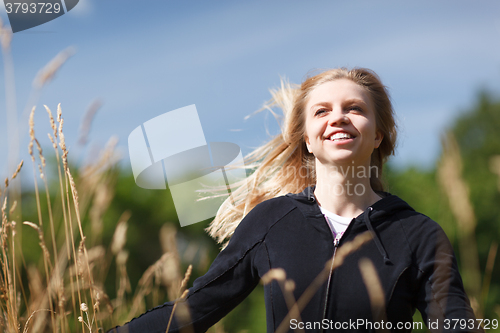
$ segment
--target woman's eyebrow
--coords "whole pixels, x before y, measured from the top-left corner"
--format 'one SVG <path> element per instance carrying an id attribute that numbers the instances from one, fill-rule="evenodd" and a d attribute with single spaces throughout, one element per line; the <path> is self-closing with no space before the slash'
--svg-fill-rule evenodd
<path id="1" fill-rule="evenodd" d="M 344 101 L 344 104 L 347 104 L 360 103 L 366 106 L 367 104 L 366 102 L 361 99 L 355 98 L 354 98 Z"/>
<path id="2" fill-rule="evenodd" d="M 343 102 L 342 104 L 345 105 L 355 104 L 356 103 L 361 104 L 366 107 L 367 106 L 368 106 L 366 102 L 364 100 L 357 98 L 352 98 Z M 317 107 L 331 107 L 331 103 L 326 101 L 322 102 L 320 102 L 316 103 L 309 108 L 311 110 L 315 109 Z"/>
<path id="3" fill-rule="evenodd" d="M 319 102 L 315 104 L 310 107 L 310 109 L 312 109 L 316 107 L 321 106 L 330 107 L 331 105 L 331 103 L 329 102 Z"/>

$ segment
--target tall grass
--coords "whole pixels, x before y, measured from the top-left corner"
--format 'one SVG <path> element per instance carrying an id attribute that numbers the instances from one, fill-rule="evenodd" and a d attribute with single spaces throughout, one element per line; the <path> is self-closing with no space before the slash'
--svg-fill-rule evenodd
<path id="1" fill-rule="evenodd" d="M 451 133 L 447 133 L 442 140 L 443 151 L 438 168 L 438 179 L 442 189 L 448 199 L 449 206 L 457 224 L 458 236 L 458 246 L 460 257 L 461 271 L 464 281 L 464 286 L 471 301 L 471 304 L 477 317 L 484 318 L 485 309 L 488 295 L 493 268 L 498 246 L 496 242 L 490 243 L 490 249 L 484 273 L 482 275 L 479 265 L 479 258 L 475 232 L 477 221 L 472 204 L 469 197 L 469 189 L 467 184 L 462 177 L 462 160 L 459 147 L 454 137 Z M 492 161 L 492 170 L 495 171 L 495 165 Z"/>
<path id="2" fill-rule="evenodd" d="M 171 299 L 185 297 L 185 289 L 190 276 L 191 266 L 184 278 L 180 273 L 180 261 L 176 243 L 175 230 L 172 226 L 164 226 L 161 233 L 165 252 L 161 258 L 144 273 L 133 296 L 126 268 L 128 254 L 126 247 L 127 221 L 131 213 L 124 212 L 117 224 L 110 246 L 102 245 L 102 216 L 111 201 L 114 183 L 113 169 L 116 165 L 113 142 L 105 148 L 97 161 L 81 168 L 78 176 L 74 176 L 68 161 L 69 152 L 65 144 L 63 112 L 59 104 L 55 119 L 49 107 L 45 106 L 53 132 L 48 135 L 54 151 L 57 174 L 57 200 L 50 199 L 54 194 L 49 188 L 47 164 L 41 145 L 36 137 L 34 118 L 35 108 L 30 112 L 29 123 L 30 142 L 28 148 L 32 163 L 37 219 L 19 224 L 9 216 L 18 203 L 9 198 L 9 183 L 19 175 L 24 164 L 20 163 L 13 175 L 7 178 L 1 194 L 2 204 L 2 227 L 0 231 L 1 264 L 0 285 L 0 330 L 6 332 L 96 332 L 115 323 L 124 323 L 147 309 L 146 298 L 151 297 L 154 304 L 162 302 L 168 292 Z M 16 237 L 16 231 L 23 227 L 37 233 L 41 265 L 26 261 L 22 253 L 23 247 Z M 117 271 L 117 282 L 116 298 L 110 299 L 104 288 L 109 269 L 114 260 Z M 83 221 L 85 217 L 90 221 L 92 242 L 85 237 Z"/>

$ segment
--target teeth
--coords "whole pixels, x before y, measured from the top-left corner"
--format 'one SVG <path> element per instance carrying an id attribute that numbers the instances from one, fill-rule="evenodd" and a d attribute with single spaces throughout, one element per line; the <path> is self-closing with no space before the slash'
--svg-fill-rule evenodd
<path id="1" fill-rule="evenodd" d="M 334 141 L 336 140 L 349 139 L 354 137 L 349 134 L 344 132 L 340 132 L 335 134 L 330 137 L 330 140 Z"/>

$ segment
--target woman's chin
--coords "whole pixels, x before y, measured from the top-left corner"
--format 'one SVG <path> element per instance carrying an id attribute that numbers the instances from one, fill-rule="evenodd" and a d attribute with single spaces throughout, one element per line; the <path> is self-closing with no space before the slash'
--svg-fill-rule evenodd
<path id="1" fill-rule="evenodd" d="M 327 165 L 351 165 L 355 164 L 356 159 L 352 151 L 344 150 L 346 151 L 338 151 L 333 154 L 328 155 L 323 158 L 317 158 L 317 161 L 322 164 Z"/>

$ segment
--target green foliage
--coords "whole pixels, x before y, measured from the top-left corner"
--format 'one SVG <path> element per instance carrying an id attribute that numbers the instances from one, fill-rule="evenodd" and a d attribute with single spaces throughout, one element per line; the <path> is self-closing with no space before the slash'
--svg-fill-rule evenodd
<path id="1" fill-rule="evenodd" d="M 474 106 L 460 114 L 448 130 L 454 135 L 460 148 L 462 159 L 462 176 L 469 189 L 469 198 L 472 204 L 477 221 L 476 236 L 481 273 L 484 277 L 487 258 L 492 244 L 500 239 L 500 192 L 498 176 L 492 170 L 491 158 L 500 155 L 500 100 L 496 100 L 489 94 L 483 91 L 479 93 L 478 99 Z M 413 167 L 399 169 L 389 166 L 384 169 L 384 174 L 388 187 L 388 191 L 401 197 L 418 211 L 427 215 L 439 223 L 447 234 L 455 248 L 455 253 L 459 256 L 457 245 L 458 236 L 456 220 L 451 212 L 446 195 L 440 188 L 436 175 L 437 165 L 430 170 L 423 170 Z M 491 284 L 488 291 L 484 312 L 485 318 L 498 318 L 498 313 L 500 301 L 500 263 L 498 254 L 491 277 Z"/>
<path id="2" fill-rule="evenodd" d="M 487 258 L 492 242 L 498 242 L 500 238 L 500 192 L 498 175 L 493 172 L 491 164 L 492 157 L 500 155 L 500 100 L 495 98 L 483 90 L 479 95 L 475 106 L 458 118 L 452 129 L 461 150 L 463 165 L 463 177 L 470 188 L 470 199 L 473 205 L 477 221 L 476 231 L 480 265 L 484 271 Z M 485 315 L 493 316 L 494 307 L 500 303 L 500 257 L 498 254 L 492 275 L 491 285 L 488 296 Z"/>
<path id="3" fill-rule="evenodd" d="M 498 176 L 493 173 L 490 166 L 492 157 L 500 154 L 500 101 L 494 101 L 492 97 L 483 91 L 479 96 L 478 104 L 472 111 L 459 118 L 452 130 L 460 147 L 463 160 L 463 176 L 469 186 L 470 192 L 470 198 L 473 204 L 478 222 L 477 232 L 480 252 L 484 253 L 489 250 L 489 242 L 500 239 L 500 192 L 498 186 Z"/>
<path id="4" fill-rule="evenodd" d="M 424 170 L 413 167 L 401 170 L 396 169 L 388 165 L 384 170 L 384 175 L 387 185 L 387 191 L 400 197 L 407 202 L 417 211 L 423 213 L 439 223 L 453 243 L 456 236 L 456 224 L 449 208 L 445 194 L 441 191 L 437 182 L 435 170 Z"/>

